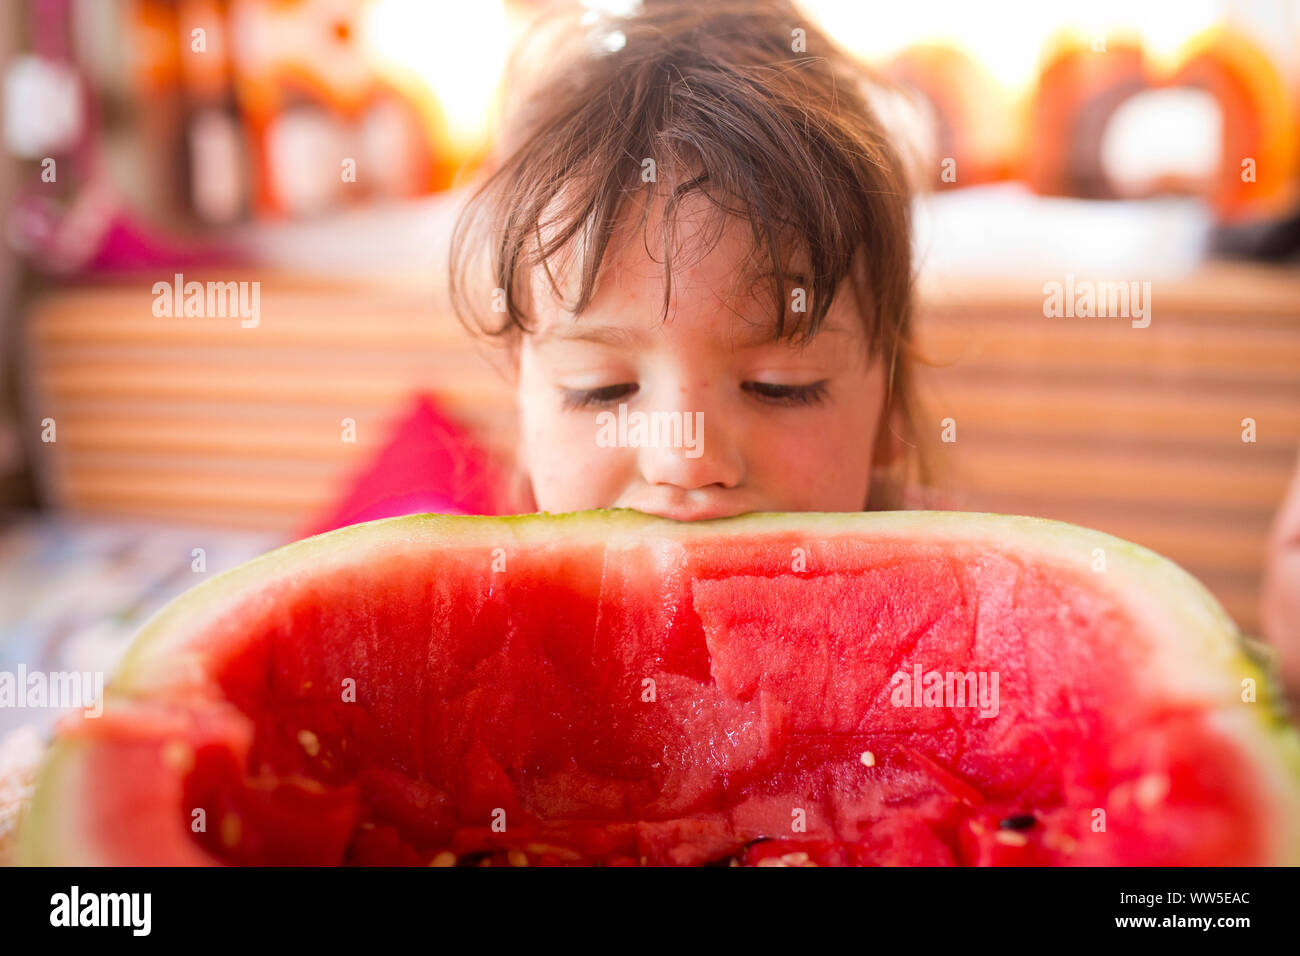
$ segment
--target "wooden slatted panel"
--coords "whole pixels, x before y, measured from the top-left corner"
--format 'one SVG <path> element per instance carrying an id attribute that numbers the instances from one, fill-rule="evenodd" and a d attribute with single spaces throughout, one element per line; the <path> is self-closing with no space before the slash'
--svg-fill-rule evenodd
<path id="1" fill-rule="evenodd" d="M 1300 441 L 1300 275 L 1255 267 L 1214 266 L 1190 280 L 1152 281 L 1150 326 L 1141 329 L 1122 318 L 1048 318 L 1043 315 L 1042 279 L 1021 282 L 982 280 L 930 284 L 924 291 L 917 349 L 930 364 L 921 374 L 936 469 L 966 508 L 1042 515 L 1093 527 L 1145 545 L 1179 562 L 1210 587 L 1244 628 L 1258 629 L 1258 600 L 1269 526 L 1284 493 Z M 957 442 L 939 442 L 942 418 L 956 421 Z M 1256 420 L 1256 442 L 1242 442 L 1242 419 Z"/>
<path id="2" fill-rule="evenodd" d="M 1255 629 L 1265 537 L 1300 444 L 1300 278 L 1282 271 L 1218 265 L 1191 279 L 1152 283 L 1152 325 L 1138 330 L 1122 319 L 1043 317 L 1041 281 L 951 280 L 922 287 L 917 350 L 933 363 L 921 373 L 925 423 L 937 440 L 943 417 L 957 421 L 957 443 L 934 445 L 934 462 L 944 482 L 972 509 L 1037 514 L 1072 521 L 1140 542 L 1178 561 L 1210 586 L 1244 627 Z M 58 443 L 36 446 L 38 465 L 54 500 L 69 509 L 294 532 L 338 496 L 348 476 L 373 455 L 413 390 L 427 390 L 504 460 L 515 442 L 513 403 L 492 347 L 474 342 L 450 316 L 431 283 L 367 283 L 261 276 L 259 326 L 243 330 L 236 319 L 159 318 L 152 315 L 152 276 L 105 287 L 63 290 L 37 301 L 28 319 L 29 416 L 33 434 L 46 415 L 57 419 Z M 1258 442 L 1241 443 L 1241 419 L 1256 419 Z M 356 443 L 341 441 L 343 418 L 357 421 Z"/>
<path id="3" fill-rule="evenodd" d="M 57 443 L 36 446 L 39 468 L 54 501 L 68 509 L 293 532 L 310 523 L 341 495 L 350 476 L 369 462 L 416 391 L 430 392 L 450 416 L 473 430 L 488 449 L 505 461 L 514 443 L 512 400 L 500 370 L 501 354 L 490 345 L 474 341 L 436 300 L 436 289 L 418 282 L 334 282 L 262 275 L 259 324 L 243 329 L 236 318 L 166 318 L 153 315 L 152 276 L 104 287 L 65 290 L 42 298 L 32 309 L 27 327 L 30 364 L 28 415 L 34 425 L 47 415 L 57 421 Z M 345 442 L 342 421 L 355 420 L 355 442 Z"/>

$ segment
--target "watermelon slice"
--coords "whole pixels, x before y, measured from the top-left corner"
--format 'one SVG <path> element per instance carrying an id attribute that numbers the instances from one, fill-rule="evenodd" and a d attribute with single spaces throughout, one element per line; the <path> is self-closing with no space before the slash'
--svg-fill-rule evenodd
<path id="1" fill-rule="evenodd" d="M 773 514 L 682 524 L 623 510 L 498 518 L 420 515 L 357 525 L 275 550 L 176 599 L 143 629 L 112 684 L 102 718 L 64 723 L 45 765 L 20 838 L 20 861 L 35 864 L 386 864 L 436 865 L 1237 864 L 1294 862 L 1300 854 L 1300 744 L 1275 705 L 1268 678 L 1216 601 L 1179 567 L 1135 545 L 1069 525 L 1029 518 L 953 513 Z"/>

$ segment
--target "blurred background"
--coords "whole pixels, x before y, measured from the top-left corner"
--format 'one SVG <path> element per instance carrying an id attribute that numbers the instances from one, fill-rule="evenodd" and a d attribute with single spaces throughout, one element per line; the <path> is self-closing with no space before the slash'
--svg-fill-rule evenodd
<path id="1" fill-rule="evenodd" d="M 0 667 L 107 668 L 142 617 L 186 587 L 281 542 L 342 523 L 407 510 L 490 510 L 515 439 L 511 398 L 494 351 L 464 333 L 446 306 L 445 251 L 457 203 L 492 159 L 511 50 L 544 5 L 517 0 L 14 0 L 0 5 L 3 146 L 0 169 Z M 1177 3 L 804 0 L 806 17 L 898 84 L 880 108 L 909 140 L 924 187 L 916 209 L 923 389 L 938 478 L 963 508 L 1055 517 L 1112 532 L 1172 557 L 1210 586 L 1245 630 L 1257 630 L 1266 536 L 1300 446 L 1300 4 L 1291 0 L 1187 0 Z M 1044 315 L 1045 282 L 1150 281 L 1150 323 Z M 257 320 L 183 314 L 159 308 L 158 282 L 260 282 Z M 619 3 L 591 3 L 585 23 L 602 42 L 617 42 Z"/>

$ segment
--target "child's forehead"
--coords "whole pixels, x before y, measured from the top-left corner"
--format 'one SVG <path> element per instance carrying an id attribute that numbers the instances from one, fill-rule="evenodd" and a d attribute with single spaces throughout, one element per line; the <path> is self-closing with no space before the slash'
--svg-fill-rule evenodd
<path id="1" fill-rule="evenodd" d="M 726 210 L 700 192 L 691 192 L 670 208 L 663 195 L 630 197 L 599 256 L 598 270 L 585 302 L 581 294 L 596 248 L 584 245 L 593 233 L 583 231 L 531 272 L 528 309 L 535 341 L 592 341 L 612 346 L 648 344 L 654 335 L 685 336 L 724 349 L 786 346 L 802 350 L 815 340 L 860 338 L 866 333 L 847 296 L 835 295 L 823 320 L 811 328 L 803 321 L 811 304 L 812 291 L 807 254 L 791 236 L 774 251 L 749 219 Z"/>
<path id="2" fill-rule="evenodd" d="M 752 313 L 756 304 L 771 313 L 775 277 L 782 276 L 788 286 L 801 284 L 807 271 L 803 256 L 793 250 L 780 249 L 781 262 L 774 263 L 766 248 L 755 240 L 750 223 L 738 217 L 717 215 L 716 209 L 710 217 L 678 215 L 666 237 L 660 225 L 648 221 L 642 229 L 623 226 L 613 232 L 602 252 L 588 309 L 616 308 L 634 304 L 651 304 L 662 308 L 666 294 L 670 313 L 683 299 L 731 310 L 742 315 Z M 544 264 L 533 269 L 529 278 L 532 302 L 547 314 L 577 301 L 588 264 L 583 257 L 592 253 L 576 245 L 553 256 Z"/>
<path id="3" fill-rule="evenodd" d="M 582 314 L 575 314 L 554 300 L 535 310 L 533 335 L 529 336 L 535 346 L 557 347 L 569 343 L 591 343 L 621 350 L 650 349 L 667 341 L 689 341 L 693 346 L 723 351 L 766 349 L 803 351 L 815 345 L 847 348 L 863 336 L 861 324 L 842 301 L 836 303 L 813 335 L 805 339 L 792 336 L 789 326 L 779 335 L 773 315 L 760 303 L 748 306 L 739 301 L 721 306 L 710 300 L 674 296 L 665 314 L 656 288 L 656 295 L 641 299 L 599 294 Z"/>

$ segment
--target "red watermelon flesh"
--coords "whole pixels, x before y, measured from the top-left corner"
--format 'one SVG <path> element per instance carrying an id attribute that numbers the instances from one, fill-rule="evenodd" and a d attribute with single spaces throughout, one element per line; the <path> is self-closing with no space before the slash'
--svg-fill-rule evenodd
<path id="1" fill-rule="evenodd" d="M 113 683 L 103 717 L 66 723 L 47 763 L 19 845 L 26 863 L 798 865 L 877 864 L 1230 864 L 1292 862 L 1297 856 L 1300 777 L 1296 733 L 1271 709 L 1269 682 L 1216 602 L 1178 567 L 1126 542 L 1056 522 L 971 514 L 760 515 L 683 525 L 626 511 L 502 518 L 414 516 L 347 528 L 272 553 L 182 596 L 145 628 Z"/>

